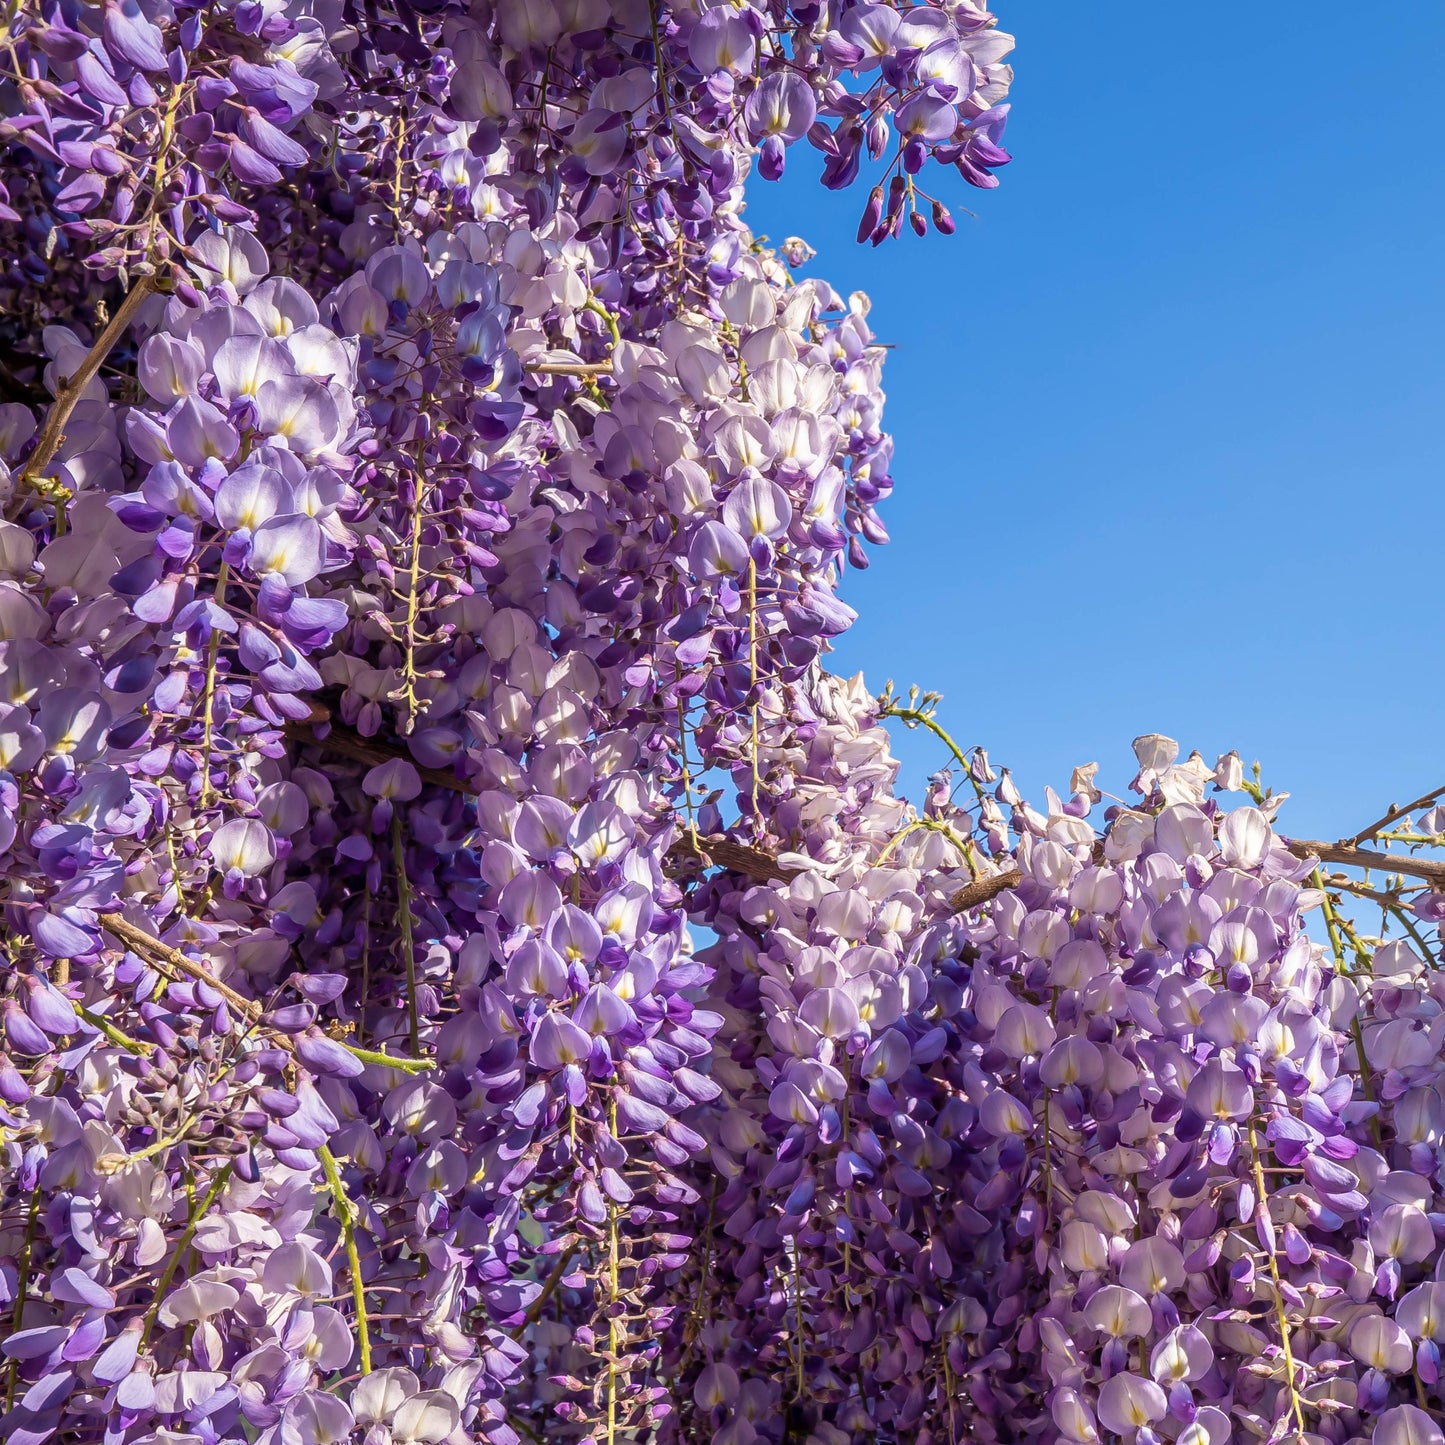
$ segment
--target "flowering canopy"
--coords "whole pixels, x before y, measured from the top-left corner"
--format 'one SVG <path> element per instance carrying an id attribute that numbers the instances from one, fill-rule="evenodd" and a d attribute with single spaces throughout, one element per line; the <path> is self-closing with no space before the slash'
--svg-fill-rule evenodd
<path id="1" fill-rule="evenodd" d="M 860 1442 L 1310 1439 L 1439 1445 L 1445 1332 L 1444 989 L 1427 967 L 1445 905 L 1445 811 L 1428 795 L 1338 846 L 1290 843 L 1259 780 L 1141 737 L 1133 803 L 1104 814 L 1090 769 L 1035 811 L 981 753 L 954 748 L 931 709 L 828 676 L 821 659 L 852 618 L 838 583 L 885 535 L 891 451 L 866 300 L 796 276 L 808 246 L 762 247 L 743 222 L 742 185 L 811 145 L 830 188 L 865 180 L 861 242 L 954 226 L 929 186 L 996 184 L 1013 42 L 977 4 L 654 0 L 223 0 L 25 0 L 11 8 L 0 89 L 0 907 L 0 1426 L 7 1441 L 164 1445 L 593 1441 Z M 896 795 L 885 719 L 935 731 L 955 755 L 918 812 Z M 1374 933 L 1339 910 L 1345 895 L 1381 911 Z"/>

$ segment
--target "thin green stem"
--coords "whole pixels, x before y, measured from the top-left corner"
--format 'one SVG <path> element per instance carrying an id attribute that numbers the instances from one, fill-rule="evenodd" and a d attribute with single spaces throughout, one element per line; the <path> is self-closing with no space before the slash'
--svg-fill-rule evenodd
<path id="1" fill-rule="evenodd" d="M 11 1335 L 22 1329 L 33 1258 L 34 1244 L 39 1222 L 42 1192 L 38 1184 L 31 1194 L 20 1256 L 17 1265 L 17 1288 L 11 1315 Z M 20 1361 L 13 1357 L 8 1363 L 6 1391 L 6 1410 L 13 1406 Z"/>
<path id="2" fill-rule="evenodd" d="M 228 1160 L 217 1172 L 206 1194 L 198 1205 L 191 1210 L 186 1225 L 168 1262 L 157 1284 L 154 1299 L 145 1317 L 141 1330 L 140 1349 L 144 1350 L 172 1281 L 201 1221 L 215 1202 L 230 1176 L 235 1162 Z"/>
<path id="3" fill-rule="evenodd" d="M 360 988 L 356 1011 L 356 1033 L 359 1041 L 366 1038 L 366 1011 L 368 1006 L 370 979 L 371 932 L 371 896 L 368 891 L 363 902 L 362 949 L 360 975 Z"/>
<path id="4" fill-rule="evenodd" d="M 609 1305 L 607 1387 L 607 1445 L 614 1445 L 617 1428 L 617 1360 L 622 1343 L 620 1322 L 616 1310 L 620 1292 L 618 1223 L 616 1204 L 608 1203 L 609 1227 Z"/>
<path id="5" fill-rule="evenodd" d="M 694 852 L 701 852 L 701 847 L 697 830 L 690 765 L 688 760 L 685 709 L 680 689 L 676 701 L 679 753 L 684 793 L 684 805 L 687 816 L 689 836 Z"/>
<path id="6" fill-rule="evenodd" d="M 979 875 L 970 842 L 957 833 L 950 825 L 940 820 L 931 818 L 919 818 L 910 822 L 890 839 L 874 861 L 874 867 L 881 867 L 897 847 L 912 833 L 920 830 L 934 832 L 946 837 L 960 850 L 973 878 L 977 880 Z"/>
<path id="7" fill-rule="evenodd" d="M 589 296 L 584 309 L 602 318 L 607 326 L 614 347 L 621 344 L 622 338 L 618 317 L 594 296 Z"/>
<path id="8" fill-rule="evenodd" d="M 659 25 L 657 0 L 649 0 L 649 16 L 657 75 L 658 95 L 665 120 L 670 131 L 672 124 L 671 107 L 667 84 L 667 78 L 663 66 L 663 49 Z"/>
<path id="9" fill-rule="evenodd" d="M 801 1248 L 795 1235 L 794 1240 L 794 1274 L 796 1357 L 795 1366 L 795 1397 L 799 1402 L 805 1398 L 805 1346 L 802 1272 L 801 1267 Z"/>
<path id="10" fill-rule="evenodd" d="M 944 1376 L 950 1434 L 950 1438 L 955 1440 L 960 1439 L 955 1422 L 955 1388 L 953 1372 L 948 1355 L 948 1343 L 946 1338 L 942 1341 L 941 1350 L 944 1368 Z"/>
<path id="11" fill-rule="evenodd" d="M 1342 921 L 1337 914 L 1324 883 L 1320 870 L 1316 868 L 1311 875 L 1311 885 L 1320 890 L 1326 928 L 1338 973 L 1350 972 L 1346 964 L 1341 929 Z M 1363 1090 L 1366 1100 L 1372 1103 L 1377 1102 L 1373 1077 L 1367 1058 L 1360 1021 L 1357 1013 L 1351 1018 L 1351 1033 L 1355 1043 Z M 1356 954 L 1368 970 L 1370 960 L 1356 937 L 1354 943 Z M 1373 1133 L 1377 1144 L 1383 1142 L 1377 1113 L 1371 1120 Z"/>
<path id="12" fill-rule="evenodd" d="M 1053 1218 L 1053 1203 L 1052 1148 L 1050 1106 L 1050 1091 L 1045 1087 L 1043 1095 L 1042 1140 L 1046 1217 Z"/>
<path id="13" fill-rule="evenodd" d="M 899 707 L 891 704 L 882 709 L 880 716 L 897 718 L 908 726 L 923 726 L 941 740 L 949 749 L 962 768 L 980 803 L 986 799 L 982 787 L 974 776 L 969 761 L 957 743 L 932 715 L 920 709 Z"/>
<path id="14" fill-rule="evenodd" d="M 1282 1284 L 1275 1250 L 1266 1251 L 1269 1270 L 1272 1278 L 1277 1320 L 1286 1368 L 1289 1397 L 1299 1436 L 1303 1438 L 1306 1433 L 1301 1396 L 1298 1388 L 1294 1355 L 1282 1290 Z M 1257 1200 L 1256 1208 L 1268 1212 L 1269 1205 L 1254 1121 L 1250 1119 L 1247 1126 L 1248 1140 L 1250 1145 Z"/>
<path id="15" fill-rule="evenodd" d="M 113 1043 L 134 1054 L 141 1055 L 150 1053 L 156 1047 L 148 1042 L 134 1039 L 119 1029 L 102 1016 L 79 1004 L 74 1004 L 75 1013 L 86 1023 L 101 1033 Z"/>
<path id="16" fill-rule="evenodd" d="M 749 560 L 747 600 L 749 613 L 750 720 L 752 788 L 751 804 L 754 818 L 759 818 L 760 773 L 759 768 L 759 724 L 756 692 L 758 681 L 757 563 L 750 555 Z"/>
<path id="17" fill-rule="evenodd" d="M 350 1275 L 359 1350 L 360 1374 L 369 1374 L 372 1368 L 370 1338 L 364 1286 L 355 1234 L 356 1211 L 344 1188 L 336 1158 L 328 1146 L 322 1145 L 318 1152 L 340 1227 Z"/>
<path id="18" fill-rule="evenodd" d="M 535 1324 L 541 1317 L 547 1302 L 559 1287 L 580 1245 L 573 1243 L 564 1250 L 544 1282 L 538 1295 L 527 1309 L 523 1322 L 510 1332 L 513 1339 L 520 1339 L 530 1325 Z"/>
<path id="19" fill-rule="evenodd" d="M 702 1259 L 702 1272 L 696 1295 L 683 1330 L 683 1349 L 672 1380 L 675 1407 L 680 1418 L 693 1402 L 680 1388 L 710 1316 L 710 1296 L 714 1230 L 718 1189 L 715 1178 L 709 1197 L 707 1220 L 701 1239 Z M 846 1139 L 846 1123 L 843 1134 Z"/>
<path id="20" fill-rule="evenodd" d="M 398 723 L 398 730 L 404 737 L 411 731 L 418 711 L 416 655 L 418 622 L 420 611 L 420 551 L 424 508 L 422 507 L 424 451 L 419 452 L 412 509 L 408 576 L 409 580 L 405 625 L 405 641 L 402 696 L 403 714 Z"/>
<path id="21" fill-rule="evenodd" d="M 411 887 L 406 867 L 405 843 L 400 812 L 393 812 L 391 829 L 393 859 L 397 877 L 398 899 L 398 920 L 400 927 L 406 983 L 409 1042 L 414 1055 L 420 1055 L 420 1038 L 413 931 L 414 923 Z"/>
<path id="22" fill-rule="evenodd" d="M 608 1281 L 609 1299 L 608 1322 L 607 1397 L 607 1445 L 615 1445 L 618 1413 L 617 1388 L 617 1362 L 623 1342 L 622 1328 L 617 1307 L 620 1296 L 620 1281 L 618 1211 L 616 1204 L 608 1200 Z M 609 1131 L 613 1138 L 617 1137 L 617 1113 L 615 1097 L 609 1101 Z"/>
<path id="23" fill-rule="evenodd" d="M 184 916 L 188 913 L 187 903 L 183 886 L 179 859 L 175 849 L 174 835 L 169 824 L 165 830 L 164 839 L 168 861 L 170 865 L 172 885 L 176 895 L 177 910 Z"/>
<path id="24" fill-rule="evenodd" d="M 214 724 L 214 706 L 221 633 L 213 628 L 208 644 L 204 690 L 202 754 L 202 786 L 198 805 L 204 809 L 213 794 L 211 779 L 211 758 Z M 225 607 L 225 594 L 229 581 L 229 563 L 223 560 L 218 569 L 214 594 L 218 606 Z"/>
<path id="25" fill-rule="evenodd" d="M 393 1055 L 383 1051 L 368 1049 L 350 1044 L 342 1040 L 342 1046 L 362 1063 L 382 1066 L 395 1069 L 408 1074 L 426 1072 L 436 1067 L 435 1059 Z"/>
<path id="26" fill-rule="evenodd" d="M 119 1171 L 138 1161 L 164 1153 L 184 1142 L 197 1120 L 191 1120 L 184 1125 L 177 1134 L 164 1138 L 133 1152 L 102 1155 L 96 1162 L 97 1172 L 106 1173 Z"/>

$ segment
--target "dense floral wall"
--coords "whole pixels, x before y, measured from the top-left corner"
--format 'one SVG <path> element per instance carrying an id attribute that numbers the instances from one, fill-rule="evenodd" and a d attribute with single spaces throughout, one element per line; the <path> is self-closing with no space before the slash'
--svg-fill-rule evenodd
<path id="1" fill-rule="evenodd" d="M 0 1431 L 15 1445 L 522 1441 L 813 1442 L 1321 1440 L 1440 1445 L 1442 1137 L 1441 807 L 1431 793 L 1335 845 L 1287 840 L 1259 778 L 1144 736 L 1130 805 L 1102 798 L 1088 769 L 1034 809 L 979 749 L 956 746 L 926 696 L 878 695 L 824 671 L 829 642 L 853 620 L 839 583 L 883 541 L 891 453 L 866 298 L 795 277 L 807 245 L 759 246 L 743 219 L 744 181 L 777 179 L 800 143 L 823 152 L 826 186 L 862 185 L 860 242 L 954 228 L 946 206 L 1001 168 L 1012 39 L 977 5 L 663 1 L 19 0 L 0 65 L 0 1024 Z M 946 766 L 916 809 L 896 792 L 886 721 L 934 732 Z"/>

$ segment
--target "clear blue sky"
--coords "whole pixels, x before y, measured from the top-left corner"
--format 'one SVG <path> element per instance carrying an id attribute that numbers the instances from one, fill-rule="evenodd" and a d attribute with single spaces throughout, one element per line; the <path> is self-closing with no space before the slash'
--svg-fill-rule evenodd
<path id="1" fill-rule="evenodd" d="M 757 232 L 803 235 L 820 253 L 807 272 L 873 296 L 873 329 L 895 348 L 886 367 L 887 423 L 897 439 L 896 494 L 884 514 L 894 541 L 843 592 L 862 616 L 834 657 L 835 669 L 944 691 L 940 717 L 962 743 L 983 742 L 1036 799 L 1047 782 L 1064 789 L 1073 764 L 1099 760 L 1101 784 L 1120 790 L 1132 775 L 1131 738 L 1159 730 L 1213 758 L 1229 746 L 1264 764 L 1266 781 L 1293 794 L 1281 823 L 1294 836 L 1339 836 L 1445 779 L 1445 405 L 1445 4 L 1414 0 L 1363 9 L 1283 1 L 1220 13 L 1144 0 L 1106 6 L 998 1 L 1001 24 L 1019 37 L 1008 144 L 1015 157 L 992 194 L 952 184 L 943 197 L 974 209 L 952 239 L 905 237 L 874 252 L 852 241 L 866 185 L 835 197 L 815 185 L 813 157 L 794 147 L 784 183 L 754 182 L 749 217 Z M 898 739 L 912 796 L 943 753 L 919 734 Z"/>

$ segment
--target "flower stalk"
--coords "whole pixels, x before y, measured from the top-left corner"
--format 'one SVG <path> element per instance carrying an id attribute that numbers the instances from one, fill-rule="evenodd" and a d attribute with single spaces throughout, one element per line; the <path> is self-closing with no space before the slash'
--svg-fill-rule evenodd
<path id="1" fill-rule="evenodd" d="M 371 1372 L 372 1366 L 370 1335 L 364 1284 L 356 1238 L 356 1211 L 344 1187 L 336 1157 L 328 1146 L 321 1145 L 318 1153 L 341 1233 L 349 1271 L 358 1343 L 360 1373 L 364 1376 Z"/>

